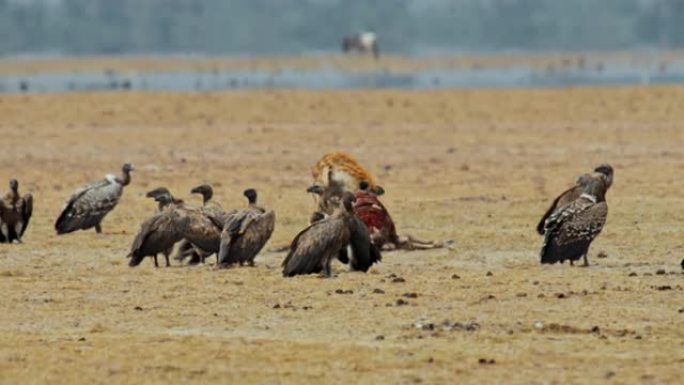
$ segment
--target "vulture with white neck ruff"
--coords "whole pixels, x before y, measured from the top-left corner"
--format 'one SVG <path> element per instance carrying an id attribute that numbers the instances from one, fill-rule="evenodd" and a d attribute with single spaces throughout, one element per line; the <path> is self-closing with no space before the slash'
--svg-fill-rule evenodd
<path id="1" fill-rule="evenodd" d="M 124 187 L 128 185 L 131 181 L 130 172 L 135 169 L 131 164 L 125 163 L 122 168 L 122 174 L 118 177 L 111 174 L 107 175 L 105 179 L 83 187 L 74 192 L 66 204 L 55 224 L 55 229 L 58 235 L 69 233 L 79 230 L 86 230 L 94 227 L 97 233 L 102 233 L 101 222 L 106 215 L 116 207 L 123 192 Z"/>
<path id="2" fill-rule="evenodd" d="M 580 197 L 553 214 L 545 221 L 544 229 L 545 239 L 540 253 L 541 263 L 548 264 L 569 260 L 572 265 L 575 260 L 584 259 L 584 266 L 588 266 L 587 253 L 592 242 L 601 231 L 606 221 L 608 211 L 608 207 L 604 197 L 607 187 L 606 175 L 595 173 L 588 178 L 584 183 Z"/>

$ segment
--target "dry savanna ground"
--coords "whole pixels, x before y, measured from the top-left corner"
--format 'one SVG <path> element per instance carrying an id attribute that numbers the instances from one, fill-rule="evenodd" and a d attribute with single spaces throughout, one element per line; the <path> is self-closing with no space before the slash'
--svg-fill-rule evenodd
<path id="1" fill-rule="evenodd" d="M 0 384 L 146 383 L 466 383 L 547 384 L 604 383 L 681 383 L 684 363 L 684 277 L 681 273 L 684 170 L 684 87 L 641 88 L 413 92 L 393 91 L 352 91 L 346 92 L 264 91 L 199 94 L 117 93 L 0 96 L 0 178 L 4 192 L 8 178 L 15 177 L 36 199 L 34 215 L 23 245 L 0 245 Z M 137 268 L 128 268 L 125 256 L 141 221 L 155 212 L 155 204 L 144 197 L 145 191 L 163 185 L 191 203 L 200 203 L 188 190 L 203 181 L 214 184 L 217 198 L 226 208 L 245 205 L 242 189 L 254 186 L 260 193 L 262 204 L 277 211 L 277 228 L 266 249 L 286 245 L 305 224 L 314 203 L 304 191 L 310 181 L 310 168 L 321 155 L 330 150 L 348 150 L 374 173 L 387 192 L 383 199 L 402 232 L 425 238 L 454 240 L 454 250 L 384 252 L 384 260 L 367 274 L 351 273 L 336 263 L 334 278 L 300 277 L 283 280 L 278 266 L 285 254 L 265 250 L 257 259 L 257 266 L 216 271 L 212 266 L 155 268 L 149 259 Z M 615 182 L 608 195 L 609 219 L 590 252 L 591 267 L 540 266 L 537 253 L 541 242 L 533 227 L 553 196 L 573 183 L 575 177 L 604 161 L 615 166 Z M 126 160 L 138 166 L 119 206 L 105 219 L 103 236 L 91 231 L 57 237 L 51 226 L 65 199 L 78 186 L 118 170 Z"/>

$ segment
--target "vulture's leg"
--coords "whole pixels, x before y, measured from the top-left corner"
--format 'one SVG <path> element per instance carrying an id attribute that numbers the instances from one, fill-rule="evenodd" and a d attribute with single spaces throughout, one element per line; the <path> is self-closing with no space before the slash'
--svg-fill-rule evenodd
<path id="1" fill-rule="evenodd" d="M 254 267 L 255 265 L 254 260 L 249 260 L 247 263 L 249 267 Z"/>
<path id="2" fill-rule="evenodd" d="M 583 261 L 584 261 L 583 265 L 584 267 L 588 267 L 589 265 L 587 256 L 588 254 L 588 250 L 584 253 L 583 257 Z"/>
<path id="3" fill-rule="evenodd" d="M 157 254 L 154 254 L 154 262 L 155 268 L 158 268 L 159 267 L 158 262 Z"/>
<path id="4" fill-rule="evenodd" d="M 324 275 L 326 278 L 330 278 L 332 276 L 331 265 L 331 259 L 329 258 L 328 257 L 324 263 L 324 270 L 323 268 Z"/>
<path id="5" fill-rule="evenodd" d="M 171 266 L 170 262 L 169 255 L 168 253 L 164 253 L 165 261 L 166 263 L 166 267 L 170 267 Z"/>
<path id="6" fill-rule="evenodd" d="M 0 223 L 0 231 L 5 239 L 9 242 L 9 232 L 8 225 L 5 223 Z"/>
<path id="7" fill-rule="evenodd" d="M 570 265 L 573 266 L 574 266 L 574 260 L 570 260 Z"/>
<path id="8" fill-rule="evenodd" d="M 23 243 L 23 241 L 21 239 L 21 234 L 23 227 L 23 222 L 19 222 L 15 225 L 15 229 L 16 239 L 18 243 Z"/>
<path id="9" fill-rule="evenodd" d="M 102 233 L 102 229 L 100 224 L 99 223 L 95 225 L 95 230 L 97 234 L 101 234 Z"/>

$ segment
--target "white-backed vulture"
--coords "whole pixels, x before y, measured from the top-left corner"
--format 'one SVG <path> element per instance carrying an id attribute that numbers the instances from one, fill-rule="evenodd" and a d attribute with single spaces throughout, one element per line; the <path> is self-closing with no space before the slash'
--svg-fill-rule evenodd
<path id="1" fill-rule="evenodd" d="M 575 186 L 568 189 L 562 193 L 556 198 L 554 200 L 550 206 L 544 214 L 536 227 L 537 231 L 540 235 L 544 235 L 544 229 L 545 221 L 554 213 L 568 204 L 576 200 L 582 193 L 584 181 L 586 181 L 589 174 L 585 174 L 577 178 Z M 607 191 L 611 186 L 613 181 L 613 168 L 608 164 L 602 164 L 594 169 L 595 173 L 605 174 L 606 188 Z"/>
<path id="2" fill-rule="evenodd" d="M 243 194 L 248 200 L 248 207 L 230 214 L 224 224 L 221 236 L 221 242 L 219 254 L 219 266 L 226 266 L 237 263 L 241 265 L 245 263 L 253 267 L 254 263 L 254 259 L 272 235 L 275 224 L 275 213 L 273 210 L 267 211 L 257 205 L 257 192 L 253 189 L 246 189 Z"/>
<path id="3" fill-rule="evenodd" d="M 596 173 L 584 182 L 582 192 L 579 198 L 552 214 L 545 222 L 545 236 L 543 245 L 540 253 L 541 263 L 548 264 L 569 260 L 572 265 L 575 260 L 584 257 L 584 265 L 588 266 L 587 252 L 592 242 L 601 231 L 606 221 L 608 208 L 604 195 L 607 189 L 607 178 L 602 174 Z"/>
<path id="4" fill-rule="evenodd" d="M 22 243 L 22 237 L 27 228 L 32 214 L 33 206 L 33 198 L 31 194 L 26 194 L 22 197 L 19 193 L 19 185 L 17 179 L 11 179 L 9 183 L 10 190 L 0 201 L 0 243 L 11 243 L 16 240 L 18 243 Z"/>
<path id="5" fill-rule="evenodd" d="M 304 274 L 322 273 L 329 278 L 332 274 L 331 261 L 342 254 L 346 254 L 345 248 L 351 244 L 353 256 L 351 264 L 353 269 L 365 271 L 370 267 L 371 261 L 379 261 L 381 257 L 370 241 L 370 237 L 365 226 L 354 216 L 353 211 L 354 194 L 345 191 L 340 200 L 340 205 L 331 215 L 311 224 L 297 235 L 291 243 L 290 250 L 282 264 L 283 270 L 283 276 L 288 277 Z"/>
<path id="6" fill-rule="evenodd" d="M 163 209 L 143 223 L 139 232 L 133 242 L 129 256 L 129 266 L 133 267 L 139 265 L 145 257 L 150 256 L 154 257 L 154 266 L 158 267 L 157 255 L 162 252 L 165 257 L 167 267 L 170 266 L 169 256 L 174 244 L 183 239 L 183 234 L 178 224 L 179 220 L 175 199 L 169 194 L 161 194 L 154 197 Z"/>
<path id="7" fill-rule="evenodd" d="M 55 229 L 58 235 L 68 233 L 79 230 L 86 230 L 94 227 L 97 233 L 102 233 L 101 222 L 106 215 L 116 207 L 123 192 L 123 188 L 129 184 L 131 180 L 129 173 L 135 169 L 132 165 L 127 163 L 122 166 L 122 176 L 107 175 L 105 179 L 78 189 L 69 199 L 58 218 L 55 224 Z"/>

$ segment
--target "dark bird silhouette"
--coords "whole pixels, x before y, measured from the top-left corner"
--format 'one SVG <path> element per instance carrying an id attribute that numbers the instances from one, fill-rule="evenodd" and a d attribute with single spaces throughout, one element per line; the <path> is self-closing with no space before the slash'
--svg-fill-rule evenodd
<path id="1" fill-rule="evenodd" d="M 17 179 L 11 179 L 9 183 L 10 190 L 0 201 L 0 243 L 11 243 L 16 240 L 18 243 L 22 243 L 22 237 L 28 226 L 32 214 L 33 206 L 33 198 L 31 194 L 27 194 L 22 197 L 19 193 L 19 185 Z"/>
<path id="2" fill-rule="evenodd" d="M 243 194 L 248 200 L 248 208 L 236 211 L 230 214 L 224 224 L 221 236 L 221 242 L 219 254 L 219 265 L 224 266 L 230 265 L 236 263 L 254 265 L 254 259 L 272 235 L 275 224 L 275 214 L 273 210 L 267 211 L 257 205 L 257 192 L 253 189 L 246 189 Z"/>
<path id="3" fill-rule="evenodd" d="M 540 235 L 544 235 L 544 225 L 546 220 L 554 213 L 568 204 L 576 200 L 581 195 L 585 181 L 589 180 L 590 174 L 585 174 L 577 178 L 575 185 L 562 193 L 555 199 L 542 217 L 537 226 L 537 231 Z M 605 175 L 606 191 L 611 187 L 613 180 L 613 168 L 608 164 L 602 164 L 595 168 L 593 172 Z"/>
<path id="4" fill-rule="evenodd" d="M 143 223 L 140 230 L 134 240 L 129 255 L 129 266 L 133 267 L 139 265 L 145 257 L 150 256 L 154 258 L 154 265 L 158 268 L 158 261 L 157 257 L 160 252 L 165 256 L 166 266 L 170 266 L 169 256 L 174 244 L 182 240 L 184 236 L 179 225 L 180 218 L 176 210 L 177 207 L 173 197 L 169 194 L 160 194 L 155 197 L 159 204 L 165 206 L 161 211 L 150 218 Z"/>
<path id="5" fill-rule="evenodd" d="M 101 222 L 106 215 L 116 207 L 123 192 L 123 188 L 129 184 L 131 180 L 130 173 L 135 168 L 129 163 L 122 165 L 122 176 L 107 175 L 105 179 L 83 187 L 76 191 L 70 198 L 56 221 L 55 226 L 58 235 L 72 232 L 78 230 L 86 230 L 94 227 L 97 233 L 102 233 Z"/>
<path id="6" fill-rule="evenodd" d="M 572 263 L 583 257 L 585 266 L 588 266 L 587 253 L 592 242 L 601 231 L 606 221 L 608 208 L 604 197 L 607 187 L 605 174 L 595 174 L 585 181 L 580 197 L 551 215 L 546 221 L 544 229 L 545 233 L 544 242 L 540 252 L 541 264 L 551 264 L 568 260 Z"/>
<path id="7" fill-rule="evenodd" d="M 339 207 L 330 215 L 310 225 L 296 236 L 291 244 L 289 253 L 283 262 L 283 276 L 288 277 L 303 274 L 323 273 L 327 278 L 333 274 L 330 265 L 333 259 L 347 251 L 341 251 L 351 244 L 353 256 L 351 263 L 353 268 L 364 271 L 370 267 L 371 261 L 379 261 L 381 258 L 377 249 L 373 250 L 373 246 L 366 228 L 353 214 L 353 204 L 355 198 L 353 193 L 346 192 L 341 195 Z"/>

